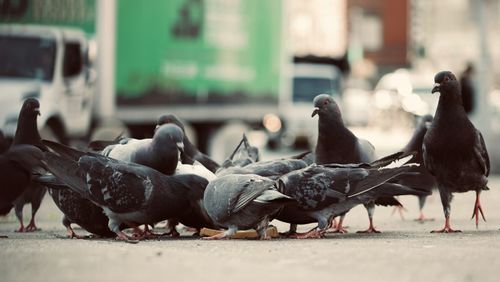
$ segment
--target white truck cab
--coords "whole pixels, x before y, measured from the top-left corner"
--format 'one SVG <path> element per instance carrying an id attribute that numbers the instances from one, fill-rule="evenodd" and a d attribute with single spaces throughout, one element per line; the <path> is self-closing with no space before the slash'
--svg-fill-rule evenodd
<path id="1" fill-rule="evenodd" d="M 89 47 L 87 39 L 84 32 L 78 29 L 47 26 L 1 24 L 0 29 L 0 126 L 7 137 L 14 137 L 19 111 L 24 100 L 29 97 L 37 98 L 40 102 L 41 115 L 38 119 L 38 127 L 43 138 L 56 139 L 65 143 L 68 137 L 81 137 L 86 135 L 90 127 L 93 102 L 95 75 L 89 67 L 88 51 Z"/>

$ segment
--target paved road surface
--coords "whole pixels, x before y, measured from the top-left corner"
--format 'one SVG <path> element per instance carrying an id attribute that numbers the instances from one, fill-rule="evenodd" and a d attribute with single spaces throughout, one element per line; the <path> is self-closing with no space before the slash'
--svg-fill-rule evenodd
<path id="1" fill-rule="evenodd" d="M 384 233 L 372 235 L 356 234 L 352 232 L 367 227 L 366 211 L 361 207 L 354 208 L 345 219 L 351 233 L 344 235 L 329 234 L 325 239 L 307 240 L 277 239 L 269 241 L 246 240 L 204 241 L 190 237 L 187 233 L 180 239 L 169 239 L 142 242 L 136 245 L 110 240 L 80 240 L 59 238 L 65 234 L 64 227 L 60 223 L 61 215 L 50 198 L 45 199 L 39 214 L 39 225 L 43 231 L 23 235 L 12 231 L 18 226 L 13 215 L 0 219 L 0 234 L 8 235 L 9 239 L 0 239 L 0 281 L 129 281 L 133 280 L 150 281 L 298 281 L 432 281 L 499 281 L 500 273 L 500 177 L 491 177 L 490 184 L 492 190 L 484 193 L 484 205 L 488 222 L 481 222 L 478 231 L 470 219 L 474 198 L 473 193 L 456 195 L 452 207 L 452 222 L 455 228 L 460 228 L 465 232 L 458 234 L 429 234 L 430 230 L 442 227 L 442 214 L 439 199 L 436 193 L 428 200 L 427 214 L 437 220 L 422 224 L 412 221 L 417 214 L 417 200 L 413 196 L 402 199 L 408 210 L 403 221 L 398 215 L 391 215 L 392 208 L 378 208 L 376 212 L 376 226 Z M 279 222 L 273 222 L 281 230 L 286 230 L 287 225 Z M 304 231 L 313 225 L 300 227 Z M 29 207 L 24 213 L 29 214 Z"/>

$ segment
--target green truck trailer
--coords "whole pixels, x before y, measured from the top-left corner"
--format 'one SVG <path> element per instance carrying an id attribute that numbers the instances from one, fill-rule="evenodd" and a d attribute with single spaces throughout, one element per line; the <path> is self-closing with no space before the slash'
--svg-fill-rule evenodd
<path id="1" fill-rule="evenodd" d="M 165 113 L 176 114 L 196 130 L 199 145 L 206 148 L 208 138 L 233 120 L 254 127 L 262 126 L 263 117 L 267 114 L 280 118 L 280 126 L 287 123 L 285 112 L 293 111 L 296 102 L 310 103 L 311 98 L 303 99 L 306 93 L 299 93 L 301 98 L 297 100 L 292 90 L 294 71 L 293 64 L 294 50 L 289 44 L 289 24 L 293 8 L 300 13 L 302 23 L 305 10 L 300 5 L 311 5 L 312 1 L 254 0 L 149 0 L 145 1 L 117 0 L 98 1 L 92 0 L 2 0 L 3 5 L 0 14 L 3 23 L 34 23 L 54 26 L 70 26 L 80 28 L 97 42 L 97 59 L 94 66 L 97 72 L 97 89 L 94 119 L 119 118 L 137 138 L 149 134 L 158 116 Z M 318 73 L 334 74 L 335 77 L 320 77 L 328 80 L 325 85 L 332 86 L 322 91 L 333 94 L 340 94 L 340 76 L 336 70 L 317 70 L 313 67 L 311 72 L 304 76 L 313 78 Z M 321 14 L 321 21 L 329 20 L 324 11 L 345 15 L 345 0 L 320 1 L 328 6 L 316 8 Z M 345 34 L 336 38 L 327 38 L 328 44 L 317 43 L 316 47 L 335 46 L 337 54 L 325 54 L 332 57 L 345 55 Z M 346 20 L 341 17 L 331 16 L 344 24 L 329 23 L 337 28 L 344 26 Z M 308 45 L 298 45 L 307 54 Z M 300 126 L 308 130 L 312 126 L 308 124 Z M 317 17 L 309 14 L 309 22 Z M 319 32 L 323 40 L 327 33 Z M 298 27 L 304 33 L 304 27 Z M 314 34 L 306 31 L 306 35 Z"/>

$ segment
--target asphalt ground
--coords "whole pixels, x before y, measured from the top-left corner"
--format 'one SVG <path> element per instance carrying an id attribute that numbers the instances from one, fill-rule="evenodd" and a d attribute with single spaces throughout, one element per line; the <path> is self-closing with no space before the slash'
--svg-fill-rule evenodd
<path id="1" fill-rule="evenodd" d="M 452 226 L 464 232 L 453 234 L 431 234 L 430 230 L 442 228 L 444 223 L 440 200 L 437 192 L 428 198 L 425 210 L 426 215 L 435 220 L 421 223 L 412 220 L 418 216 L 417 197 L 409 196 L 400 198 L 406 209 L 403 220 L 392 208 L 380 207 L 375 211 L 375 226 L 383 232 L 379 234 L 358 234 L 354 232 L 368 228 L 367 211 L 361 206 L 354 208 L 346 217 L 349 234 L 328 234 L 322 239 L 274 239 L 269 241 L 243 240 L 203 241 L 180 228 L 182 237 L 143 241 L 135 245 L 108 239 L 93 239 L 81 240 L 65 238 L 65 229 L 61 223 L 62 215 L 48 195 L 43 202 L 37 217 L 37 224 L 43 230 L 32 233 L 15 233 L 18 223 L 13 213 L 0 219 L 0 235 L 8 235 L 8 239 L 0 239 L 0 281 L 211 281 L 346 281 L 500 281 L 500 175 L 490 177 L 489 190 L 482 193 L 482 204 L 486 214 L 487 222 L 479 222 L 479 230 L 470 218 L 474 204 L 475 193 L 456 194 L 452 204 Z M 379 157 L 393 152 L 404 145 L 411 135 L 411 131 L 387 133 L 367 131 L 359 128 L 355 134 L 369 139 L 377 147 Z M 297 152 L 264 152 L 263 159 L 270 159 L 290 155 Z M 280 231 L 286 231 L 289 226 L 285 223 L 272 221 Z M 25 224 L 29 221 L 30 207 L 25 206 Z M 299 231 L 307 231 L 316 225 L 299 226 Z M 84 230 L 74 228 L 79 234 L 86 234 Z"/>
<path id="2" fill-rule="evenodd" d="M 409 196 L 400 198 L 407 210 L 404 214 L 404 220 L 390 208 L 377 208 L 375 215 L 375 226 L 383 232 L 379 234 L 356 234 L 355 231 L 365 229 L 368 223 L 366 213 L 362 206 L 354 208 L 346 217 L 349 234 L 328 234 L 322 239 L 274 239 L 269 241 L 249 240 L 238 240 L 206 241 L 195 238 L 184 230 L 180 239 L 169 238 L 144 241 L 134 245 L 109 239 L 96 239 L 82 240 L 65 238 L 65 229 L 60 222 L 62 216 L 49 196 L 44 201 L 38 215 L 38 225 L 43 230 L 32 233 L 17 233 L 13 231 L 19 226 L 13 214 L 0 219 L 0 234 L 7 235 L 8 239 L 0 239 L 0 281 L 216 281 L 316 281 L 325 279 L 335 281 L 499 281 L 500 273 L 500 189 L 500 176 L 490 177 L 491 190 L 483 193 L 482 203 L 486 213 L 487 222 L 480 222 L 478 230 L 470 218 L 474 202 L 474 193 L 457 194 L 452 204 L 452 225 L 464 232 L 453 234 L 430 234 L 431 230 L 441 228 L 443 224 L 441 205 L 437 193 L 429 197 L 425 210 L 427 216 L 436 220 L 420 223 L 413 220 L 418 215 L 417 198 Z M 280 231 L 287 231 L 287 224 L 273 221 Z M 315 225 L 299 226 L 299 231 L 306 231 Z M 27 222 L 30 207 L 25 207 Z M 77 232 L 85 234 L 83 230 L 76 228 Z"/>

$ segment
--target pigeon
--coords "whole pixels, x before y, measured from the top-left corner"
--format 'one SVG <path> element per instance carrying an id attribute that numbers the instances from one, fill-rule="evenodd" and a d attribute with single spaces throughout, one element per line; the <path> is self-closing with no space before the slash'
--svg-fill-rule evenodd
<path id="1" fill-rule="evenodd" d="M 35 216 L 39 208 L 47 190 L 45 186 L 36 183 L 32 183 L 27 188 L 22 195 L 17 198 L 14 203 L 15 214 L 21 224 L 17 232 L 30 232 L 39 230 L 35 223 Z M 20 111 L 15 135 L 13 141 L 13 145 L 26 144 L 37 146 L 42 149 L 46 149 L 41 140 L 37 127 L 37 118 L 40 114 L 40 105 L 37 99 L 33 98 L 27 98 L 24 102 Z M 31 205 L 31 219 L 28 225 L 25 228 L 23 221 L 23 207 L 30 202 Z"/>
<path id="2" fill-rule="evenodd" d="M 66 227 L 68 238 L 72 238 L 83 239 L 88 237 L 78 235 L 71 226 L 72 223 L 77 224 L 88 232 L 98 236 L 108 238 L 114 237 L 117 235 L 108 228 L 108 219 L 104 213 L 103 209 L 89 200 L 84 198 L 77 193 L 73 191 L 65 184 L 52 175 L 46 174 L 33 179 L 33 181 L 41 184 L 49 188 L 49 193 L 53 199 L 57 207 L 63 212 L 64 216 L 61 223 Z"/>
<path id="3" fill-rule="evenodd" d="M 179 151 L 182 151 L 184 147 L 183 142 L 184 135 L 182 129 L 176 125 L 172 124 L 167 124 L 157 128 L 153 137 L 154 138 L 140 139 L 127 138 L 122 140 L 117 144 L 111 145 L 103 149 L 101 154 L 108 157 L 127 162 L 131 162 L 147 166 L 157 170 L 165 174 L 170 175 L 174 173 L 179 159 Z"/>
<path id="4" fill-rule="evenodd" d="M 403 185 L 432 192 L 437 186 L 434 176 L 431 175 L 424 166 L 422 152 L 423 139 L 434 118 L 430 115 L 425 115 L 419 119 L 413 135 L 407 145 L 401 151 L 405 153 L 416 152 L 415 158 L 411 161 L 419 164 L 420 166 L 412 169 L 410 173 L 400 176 L 396 182 Z M 424 195 L 418 196 L 420 216 L 415 220 L 422 222 L 426 220 L 423 211 L 427 196 Z"/>
<path id="5" fill-rule="evenodd" d="M 101 207 L 109 219 L 108 226 L 116 235 L 118 239 L 136 243 L 136 238 L 128 236 L 119 228 L 123 223 L 131 227 L 136 227 L 143 224 L 151 224 L 172 218 L 178 219 L 182 224 L 196 228 L 207 227 L 212 227 L 213 225 L 203 206 L 203 194 L 208 181 L 200 176 L 190 174 L 169 176 L 149 167 L 138 164 L 117 160 L 98 154 L 81 152 L 63 145 L 43 140 L 44 144 L 57 153 L 48 152 L 44 153 L 46 165 L 51 173 L 67 185 L 72 190 Z"/>
<path id="6" fill-rule="evenodd" d="M 316 157 L 315 162 L 318 164 L 327 164 L 331 163 L 342 164 L 366 162 L 372 162 L 375 158 L 375 148 L 369 141 L 358 138 L 345 126 L 342 117 L 339 106 L 331 96 L 326 94 L 320 94 L 314 98 L 313 103 L 315 108 L 311 116 L 319 115 L 318 128 L 318 137 L 315 152 Z M 369 228 L 364 231 L 358 231 L 361 233 L 380 233 L 375 228 L 373 224 L 373 215 L 376 204 L 388 205 L 389 204 L 400 205 L 396 199 L 391 198 L 379 199 L 363 204 L 367 210 L 369 219 Z M 344 216 L 342 214 L 340 220 L 334 232 L 346 233 L 347 231 L 342 227 Z"/>
<path id="7" fill-rule="evenodd" d="M 184 151 L 182 156 L 185 156 L 182 163 L 192 164 L 197 161 L 204 165 L 208 169 L 212 172 L 215 173 L 220 166 L 219 164 L 214 161 L 208 156 L 199 151 L 191 142 L 188 137 L 185 133 L 185 128 L 181 121 L 173 114 L 167 115 L 162 115 L 158 118 L 157 123 L 157 128 L 164 124 L 174 124 L 180 127 L 184 133 L 183 144 L 184 142 Z"/>
<path id="8" fill-rule="evenodd" d="M 242 139 L 236 147 L 232 154 L 225 160 L 221 166 L 215 173 L 220 173 L 221 171 L 231 167 L 243 167 L 248 165 L 259 161 L 260 155 L 259 151 L 257 147 L 251 146 L 245 134 L 244 133 Z"/>
<path id="9" fill-rule="evenodd" d="M 275 219 L 294 224 L 304 224 L 318 222 L 318 227 L 304 234 L 294 234 L 294 238 L 319 238 L 323 236 L 331 224 L 333 218 L 347 212 L 356 205 L 371 202 L 380 197 L 410 194 L 428 194 L 428 191 L 420 191 L 397 184 L 381 185 L 394 178 L 405 173 L 418 164 L 402 164 L 393 163 L 381 167 L 377 165 L 361 164 L 338 164 L 318 165 L 314 164 L 303 169 L 291 172 L 278 179 L 278 190 L 282 193 L 295 199 L 297 203 L 285 206 Z M 399 162 L 406 162 L 403 157 Z"/>
<path id="10" fill-rule="evenodd" d="M 7 151 L 10 146 L 8 141 L 5 137 L 3 132 L 0 128 L 0 154 L 5 152 L 6 151 Z"/>
<path id="11" fill-rule="evenodd" d="M 137 163 L 148 166 L 161 172 L 168 175 L 174 174 L 180 162 L 179 153 L 183 154 L 185 146 L 183 141 L 185 138 L 184 129 L 173 123 L 168 123 L 156 126 L 154 135 L 152 139 L 143 139 L 125 138 L 119 139 L 118 143 L 108 146 L 102 150 L 101 154 L 107 156 L 120 160 Z M 180 235 L 175 228 L 177 224 L 175 220 L 171 219 L 168 224 L 170 230 L 170 234 L 176 238 Z M 150 234 L 147 224 L 144 232 Z"/>
<path id="12" fill-rule="evenodd" d="M 487 184 L 490 171 L 490 162 L 485 143 L 482 135 L 469 120 L 462 104 L 460 85 L 455 75 L 449 71 L 441 71 L 434 76 L 435 83 L 432 93 L 439 92 L 440 96 L 433 123 L 425 135 L 423 145 L 423 156 L 425 167 L 435 177 L 440 195 L 445 218 L 445 225 L 443 229 L 433 231 L 438 233 L 459 232 L 451 228 L 450 219 L 452 192 L 476 191 L 476 199 L 473 211 L 473 217 L 478 228 L 479 212 L 485 221 L 485 217 L 480 202 L 480 195 L 482 190 L 488 190 Z"/>
<path id="13" fill-rule="evenodd" d="M 256 162 L 242 167 L 237 166 L 228 168 L 216 173 L 217 176 L 220 177 L 227 175 L 234 174 L 254 174 L 272 179 L 274 180 L 285 174 L 295 170 L 301 169 L 306 167 L 307 163 L 305 161 L 298 159 L 281 159 L 277 160 L 273 160 L 260 162 Z"/>
<path id="14" fill-rule="evenodd" d="M 13 202 L 21 196 L 28 187 L 30 185 L 33 174 L 40 170 L 43 166 L 40 161 L 43 157 L 42 151 L 36 147 L 31 145 L 13 145 L 9 150 L 0 155 L 0 180 L 1 185 L 0 194 L 0 214 L 3 215 L 7 214 L 13 206 Z"/>
<path id="15" fill-rule="evenodd" d="M 236 233 L 237 230 L 254 229 L 258 232 L 259 238 L 264 240 L 269 238 L 266 233 L 267 228 L 274 215 L 287 203 L 296 202 L 290 197 L 278 192 L 275 181 L 268 178 L 253 174 L 232 174 L 220 177 L 210 182 L 205 191 L 203 201 L 206 208 L 207 212 L 216 225 L 227 229 L 226 231 L 205 239 L 219 239 L 228 238 Z"/>

